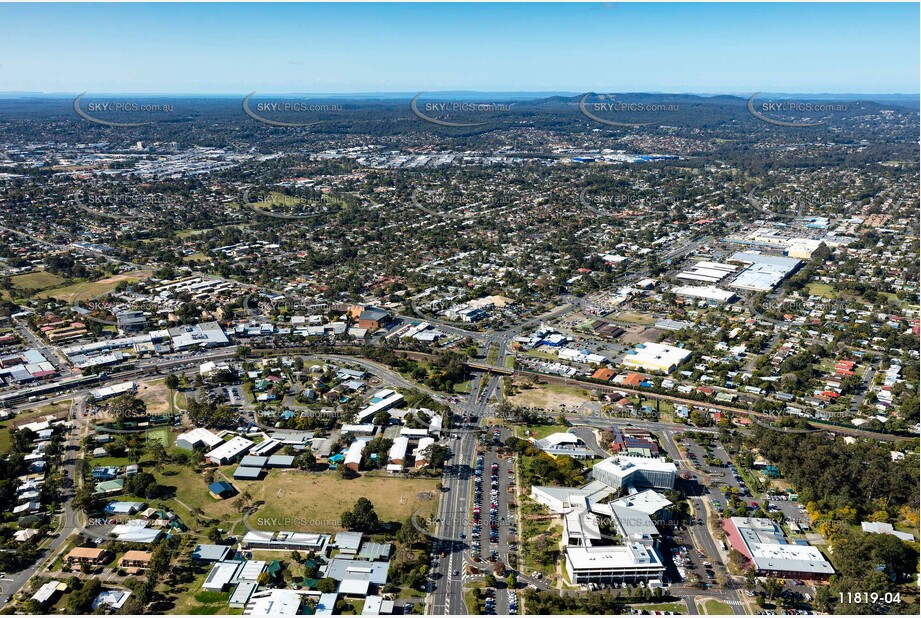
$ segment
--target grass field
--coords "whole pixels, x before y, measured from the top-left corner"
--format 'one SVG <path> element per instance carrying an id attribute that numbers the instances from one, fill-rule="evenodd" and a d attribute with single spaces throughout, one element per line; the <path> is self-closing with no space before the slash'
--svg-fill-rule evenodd
<path id="1" fill-rule="evenodd" d="M 392 478 L 384 476 L 367 476 L 345 481 L 334 473 L 284 473 L 272 470 L 263 481 L 234 481 L 239 490 L 248 490 L 255 501 L 264 500 L 265 504 L 250 520 L 254 527 L 268 529 L 293 529 L 302 531 L 325 532 L 341 530 L 339 521 L 343 512 L 351 509 L 358 497 L 366 497 L 372 502 L 381 521 L 403 521 L 415 513 L 422 519 L 434 514 L 438 502 L 437 480 Z M 257 526 L 259 518 L 280 521 L 278 526 Z M 302 525 L 286 527 L 284 522 L 292 522 Z"/>
<path id="2" fill-rule="evenodd" d="M 732 607 L 726 603 L 716 600 L 711 599 L 703 602 L 703 609 L 705 614 L 712 615 L 732 615 L 733 613 Z"/>
<path id="3" fill-rule="evenodd" d="M 147 468 L 156 478 L 159 484 L 174 488 L 176 500 L 170 499 L 163 501 L 175 509 L 181 517 L 188 517 L 188 510 L 198 508 L 202 509 L 207 517 L 219 519 L 228 527 L 235 521 L 239 521 L 243 516 L 231 506 L 234 499 L 216 500 L 210 496 L 203 475 L 197 473 L 190 467 L 170 464 L 163 467 L 162 471 L 155 471 L 152 466 Z M 215 480 L 221 480 L 219 474 Z"/>
<path id="4" fill-rule="evenodd" d="M 52 297 L 72 304 L 75 300 L 87 300 L 111 292 L 122 282 L 134 282 L 149 277 L 153 272 L 144 270 L 138 270 L 109 277 L 91 282 L 82 282 L 46 290 L 36 296 L 43 298 Z"/>
<path id="5" fill-rule="evenodd" d="M 21 289 L 26 289 L 43 290 L 56 287 L 61 285 L 67 281 L 64 277 L 45 271 L 38 271 L 11 277 L 10 280 L 14 287 Z"/>
<path id="6" fill-rule="evenodd" d="M 491 343 L 488 348 L 486 358 L 486 364 L 496 365 L 498 362 L 499 350 L 499 346 L 495 343 Z"/>
<path id="7" fill-rule="evenodd" d="M 655 318 L 647 315 L 628 312 L 620 312 L 607 316 L 614 320 L 629 323 L 644 325 L 651 325 L 655 323 Z"/>
<path id="8" fill-rule="evenodd" d="M 809 283 L 807 285 L 810 295 L 818 296 L 830 299 L 836 299 L 837 296 L 832 285 L 823 283 Z"/>
<path id="9" fill-rule="evenodd" d="M 651 612 L 656 611 L 669 611 L 674 613 L 687 614 L 688 609 L 684 602 L 662 602 L 664 603 L 640 604 L 631 604 L 630 607 Z"/>

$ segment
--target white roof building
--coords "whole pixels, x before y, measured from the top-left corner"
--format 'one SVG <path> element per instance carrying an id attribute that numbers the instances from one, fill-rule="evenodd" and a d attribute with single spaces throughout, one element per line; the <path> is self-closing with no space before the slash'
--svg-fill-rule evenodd
<path id="1" fill-rule="evenodd" d="M 222 465 L 233 461 L 248 451 L 255 443 L 245 438 L 239 436 L 235 436 L 230 440 L 225 442 L 206 454 L 206 458 L 216 465 Z"/>
<path id="2" fill-rule="evenodd" d="M 638 344 L 638 346 L 626 354 L 622 362 L 626 367 L 649 371 L 670 372 L 691 356 L 691 352 L 685 349 L 673 346 L 655 343 Z"/>
<path id="3" fill-rule="evenodd" d="M 593 478 L 604 483 L 610 487 L 617 489 L 624 487 L 649 487 L 657 489 L 673 489 L 677 472 L 676 465 L 663 459 L 620 455 L 608 458 L 596 464 L 592 470 Z"/>
<path id="4" fill-rule="evenodd" d="M 229 344 L 228 338 L 216 321 L 192 325 L 185 325 L 168 329 L 174 350 L 180 350 L 192 347 L 215 347 Z"/>
<path id="5" fill-rule="evenodd" d="M 405 459 L 409 444 L 409 438 L 405 436 L 400 436 L 394 440 L 388 455 L 388 459 L 390 463 L 397 464 L 403 463 Z"/>
<path id="6" fill-rule="evenodd" d="M 175 443 L 175 447 L 191 450 L 201 447 L 212 449 L 222 442 L 221 438 L 205 428 L 195 428 L 177 436 Z"/>
<path id="7" fill-rule="evenodd" d="M 304 593 L 285 589 L 271 589 L 265 591 L 257 592 L 253 594 L 243 613 L 252 616 L 285 615 L 299 615 Z"/>
<path id="8" fill-rule="evenodd" d="M 730 302 L 736 298 L 736 294 L 730 291 L 720 289 L 714 286 L 681 286 L 673 289 L 674 294 L 681 297 L 701 299 L 714 302 L 723 303 Z"/>

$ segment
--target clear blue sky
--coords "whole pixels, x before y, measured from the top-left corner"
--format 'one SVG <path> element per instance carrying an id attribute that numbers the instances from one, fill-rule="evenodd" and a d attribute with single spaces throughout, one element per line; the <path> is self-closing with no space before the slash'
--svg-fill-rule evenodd
<path id="1" fill-rule="evenodd" d="M 179 93 L 311 92 L 316 93 L 403 92 L 450 90 L 510 91 L 799 92 L 919 93 L 919 4 L 615 4 L 300 4 L 170 4 L 0 4 L 0 91 Z"/>

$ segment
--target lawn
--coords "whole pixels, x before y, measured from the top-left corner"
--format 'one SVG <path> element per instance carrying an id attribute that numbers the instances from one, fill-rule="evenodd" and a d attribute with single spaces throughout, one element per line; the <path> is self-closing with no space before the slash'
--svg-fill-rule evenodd
<path id="1" fill-rule="evenodd" d="M 358 497 L 366 497 L 372 502 L 381 521 L 403 521 L 415 513 L 421 518 L 428 518 L 436 511 L 438 499 L 437 479 L 409 479 L 367 475 L 351 480 L 344 480 L 338 474 L 329 472 L 313 473 L 289 473 L 271 470 L 264 481 L 234 481 L 239 490 L 248 490 L 255 501 L 264 500 L 265 504 L 250 520 L 254 528 L 271 529 L 293 529 L 302 531 L 329 532 L 342 529 L 339 523 L 342 513 L 351 509 Z M 257 525 L 260 519 L 278 521 L 276 525 Z"/>
<path id="2" fill-rule="evenodd" d="M 521 429 L 522 437 L 524 436 L 523 431 L 524 430 L 531 432 L 530 436 L 538 440 L 542 439 L 553 433 L 562 432 L 568 432 L 569 427 L 562 425 L 528 425 L 526 426 L 517 426 L 515 430 Z"/>
<path id="3" fill-rule="evenodd" d="M 704 601 L 703 605 L 704 613 L 710 615 L 732 615 L 733 613 L 732 607 L 728 604 L 721 601 L 711 599 Z"/>
<path id="4" fill-rule="evenodd" d="M 219 592 L 203 590 L 202 586 L 211 568 L 204 568 L 201 573 L 193 581 L 189 582 L 187 590 L 182 591 L 176 598 L 176 603 L 169 613 L 191 615 L 207 615 L 228 614 L 230 610 L 228 603 L 231 592 Z"/>
<path id="5" fill-rule="evenodd" d="M 499 353 L 499 346 L 495 343 L 491 343 L 487 351 L 486 359 L 486 363 L 492 365 L 496 365 L 498 361 Z"/>

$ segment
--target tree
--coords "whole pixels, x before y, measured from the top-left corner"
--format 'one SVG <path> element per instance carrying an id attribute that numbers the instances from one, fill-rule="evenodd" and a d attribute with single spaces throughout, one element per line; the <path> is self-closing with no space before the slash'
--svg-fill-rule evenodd
<path id="1" fill-rule="evenodd" d="M 749 567 L 745 572 L 745 588 L 748 590 L 754 590 L 757 583 L 756 577 L 756 573 L 754 567 Z"/>
<path id="2" fill-rule="evenodd" d="M 304 470 L 311 470 L 315 468 L 317 464 L 316 456 L 310 450 L 305 450 L 295 457 L 295 466 Z"/>
<path id="3" fill-rule="evenodd" d="M 768 599 L 774 599 L 782 591 L 783 587 L 776 577 L 771 576 L 766 578 L 763 584 L 764 589 Z"/>
<path id="4" fill-rule="evenodd" d="M 169 390 L 174 391 L 178 389 L 180 384 L 180 378 L 174 374 L 171 373 L 166 376 L 165 381 L 165 385 Z"/>
<path id="5" fill-rule="evenodd" d="M 148 454 L 152 456 L 155 467 L 158 471 L 162 469 L 165 464 L 169 463 L 170 459 L 169 453 L 167 451 L 160 440 L 153 439 L 146 442 L 145 449 Z"/>
<path id="6" fill-rule="evenodd" d="M 490 573 L 487 573 L 484 578 L 484 583 L 486 587 L 493 588 L 497 586 L 497 580 L 494 574 Z"/>
<path id="7" fill-rule="evenodd" d="M 509 589 L 516 589 L 518 586 L 518 582 L 515 573 L 509 573 L 506 579 L 506 582 Z"/>
<path id="8" fill-rule="evenodd" d="M 100 495 L 96 494 L 95 489 L 92 483 L 84 483 L 76 492 L 72 503 L 75 508 L 82 510 L 87 515 L 92 515 L 97 513 L 102 509 L 103 501 Z"/>
<path id="9" fill-rule="evenodd" d="M 335 579 L 327 577 L 327 578 L 320 579 L 317 583 L 317 588 L 320 592 L 325 593 L 332 593 L 337 591 L 338 585 Z"/>
<path id="10" fill-rule="evenodd" d="M 379 525 L 379 519 L 370 500 L 364 497 L 360 497 L 356 502 L 352 510 L 343 512 L 341 520 L 342 526 L 351 531 L 357 531 L 370 533 L 376 531 Z"/>
<path id="11" fill-rule="evenodd" d="M 219 543 L 222 539 L 222 534 L 217 527 L 212 527 L 208 534 L 208 538 L 211 543 Z"/>

